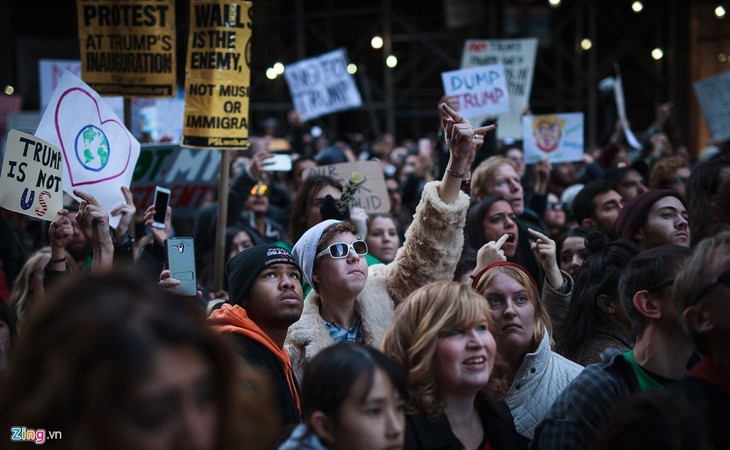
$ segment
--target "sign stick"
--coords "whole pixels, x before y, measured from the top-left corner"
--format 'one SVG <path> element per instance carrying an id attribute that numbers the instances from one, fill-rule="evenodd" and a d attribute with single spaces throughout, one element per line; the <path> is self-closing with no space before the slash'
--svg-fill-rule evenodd
<path id="1" fill-rule="evenodd" d="M 225 242 L 227 219 L 228 197 L 229 174 L 230 162 L 230 152 L 225 150 L 216 150 L 221 152 L 222 160 L 221 158 L 218 192 L 218 214 L 216 228 L 216 233 L 214 257 L 214 287 L 215 291 L 219 291 L 223 289 L 224 265 L 226 261 L 225 248 Z"/>

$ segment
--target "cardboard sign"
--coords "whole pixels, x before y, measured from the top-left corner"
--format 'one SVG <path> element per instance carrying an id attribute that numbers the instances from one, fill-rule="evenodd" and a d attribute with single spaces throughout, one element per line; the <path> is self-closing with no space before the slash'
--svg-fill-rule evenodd
<path id="1" fill-rule="evenodd" d="M 182 148 L 178 145 L 143 145 L 134 171 L 132 191 L 135 204 L 139 210 L 144 210 L 153 203 L 154 199 L 155 186 L 160 185 L 171 189 L 170 205 L 173 210 L 173 217 L 196 217 L 201 208 L 205 206 L 207 198 L 212 191 L 217 181 L 221 158 L 220 151 L 200 150 Z"/>
<path id="2" fill-rule="evenodd" d="M 365 178 L 365 180 L 351 200 L 350 207 L 362 207 L 368 213 L 390 212 L 390 203 L 382 168 L 378 162 L 372 161 L 361 161 L 359 162 L 343 163 L 330 165 L 320 166 L 310 169 L 304 174 L 305 178 L 314 175 L 324 175 L 329 176 L 340 182 L 344 186 L 347 182 L 354 171 L 360 172 Z"/>
<path id="3" fill-rule="evenodd" d="M 706 121 L 708 127 L 714 139 L 719 142 L 730 140 L 730 71 L 696 82 L 694 85 L 695 92 Z"/>
<path id="4" fill-rule="evenodd" d="M 552 163 L 578 161 L 582 159 L 584 150 L 584 120 L 583 113 L 566 113 L 562 114 L 530 116 L 523 116 L 524 152 L 525 163 L 530 164 L 536 163 L 541 159 L 546 158 Z"/>
<path id="5" fill-rule="evenodd" d="M 528 105 L 531 91 L 538 40 L 534 38 L 527 39 L 503 40 L 466 40 L 461 64 L 462 68 L 495 64 L 503 64 L 507 82 L 510 101 L 510 111 L 499 116 L 498 138 L 502 139 L 506 137 L 517 139 L 522 139 L 522 115 Z M 472 118 L 466 117 L 475 124 L 480 124 L 484 121 L 485 117 Z"/>
<path id="6" fill-rule="evenodd" d="M 63 190 L 60 149 L 32 135 L 15 130 L 10 130 L 7 138 L 2 168 L 0 175 L 0 207 L 33 217 L 53 222 L 60 216 L 56 212 L 63 207 Z"/>
<path id="7" fill-rule="evenodd" d="M 250 1 L 234 0 L 191 0 L 190 29 L 188 44 L 185 91 L 185 107 L 182 146 L 201 148 L 240 149 L 248 148 L 249 126 L 249 105 L 252 10 Z"/>
<path id="8" fill-rule="evenodd" d="M 73 189 L 79 189 L 94 196 L 105 210 L 110 211 L 118 205 L 125 202 L 121 189 L 122 185 L 129 186 L 134 168 L 139 154 L 140 144 L 125 127 L 123 123 L 97 93 L 70 72 L 66 72 L 62 78 L 47 107 L 35 135 L 62 149 L 64 191 L 78 200 L 73 194 Z M 116 228 L 121 216 L 110 216 L 110 225 Z"/>
<path id="9" fill-rule="evenodd" d="M 359 107 L 363 104 L 353 76 L 347 72 L 348 59 L 344 49 L 339 49 L 331 52 L 286 66 L 284 74 L 291 93 L 295 108 L 300 112 L 302 120 L 306 121 L 330 113 Z"/>
<path id="10" fill-rule="evenodd" d="M 100 94 L 105 95 L 152 97 L 174 96 L 176 83 L 175 40 L 175 13 L 173 0 L 136 0 L 132 2 L 121 2 L 117 0 L 77 0 L 77 7 L 83 79 Z"/>
<path id="11" fill-rule="evenodd" d="M 459 106 L 458 111 L 467 118 L 481 116 L 495 115 L 509 111 L 510 106 L 504 68 L 500 63 L 495 65 L 482 66 L 441 73 L 445 93 L 458 101 Z"/>

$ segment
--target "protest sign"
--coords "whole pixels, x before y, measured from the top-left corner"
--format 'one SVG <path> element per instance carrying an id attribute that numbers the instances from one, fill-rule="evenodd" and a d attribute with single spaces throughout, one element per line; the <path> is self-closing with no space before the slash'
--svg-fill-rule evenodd
<path id="1" fill-rule="evenodd" d="M 694 87 L 697 98 L 705 118 L 708 127 L 714 139 L 719 142 L 730 140 L 730 72 L 726 72 L 719 75 L 704 79 L 695 83 Z"/>
<path id="2" fill-rule="evenodd" d="M 502 139 L 506 137 L 517 139 L 522 139 L 522 116 L 529 103 L 532 82 L 538 41 L 535 37 L 527 39 L 503 40 L 466 40 L 462 57 L 461 68 L 498 64 L 503 64 L 507 83 L 510 101 L 510 111 L 499 116 L 498 138 Z M 486 117 L 466 117 L 474 123 L 481 124 Z"/>
<path id="3" fill-rule="evenodd" d="M 70 72 L 66 72 L 60 81 L 41 119 L 35 135 L 62 149 L 64 191 L 75 198 L 72 190 L 79 189 L 94 196 L 105 210 L 110 211 L 118 205 L 125 202 L 120 186 L 129 186 L 134 168 L 139 154 L 140 144 L 125 127 L 123 123 L 97 93 Z M 110 225 L 116 228 L 121 216 L 110 216 Z"/>
<path id="4" fill-rule="evenodd" d="M 532 164 L 546 157 L 552 163 L 578 161 L 583 158 L 584 146 L 584 120 L 583 113 L 565 113 L 563 114 L 528 116 L 523 116 L 524 152 L 525 163 Z"/>
<path id="5" fill-rule="evenodd" d="M 187 74 L 185 86 L 185 107 L 182 145 L 188 147 L 230 149 L 248 148 L 249 124 L 249 105 L 252 10 L 250 1 L 234 0 L 191 0 L 190 23 L 187 58 Z"/>
<path id="6" fill-rule="evenodd" d="M 291 93 L 294 105 L 301 115 L 302 120 L 306 121 L 326 114 L 359 107 L 363 104 L 353 76 L 347 72 L 348 59 L 344 49 L 339 49 L 328 53 L 292 64 L 286 66 L 284 74 Z"/>
<path id="7" fill-rule="evenodd" d="M 351 174 L 356 171 L 361 173 L 364 176 L 365 180 L 350 202 L 350 207 L 362 207 L 368 213 L 388 212 L 390 209 L 390 202 L 385 182 L 382 168 L 378 162 L 372 161 L 358 161 L 360 162 L 343 163 L 320 166 L 310 169 L 304 174 L 305 178 L 314 175 L 324 175 L 332 177 L 344 186 L 349 179 Z"/>
<path id="8" fill-rule="evenodd" d="M 495 65 L 482 66 L 441 73 L 442 81 L 446 95 L 452 97 L 458 101 L 458 112 L 467 118 L 488 115 L 494 115 L 509 111 L 510 106 L 504 68 L 500 63 Z"/>
<path id="9" fill-rule="evenodd" d="M 155 187 L 159 185 L 171 189 L 170 205 L 173 210 L 174 217 L 195 217 L 201 208 L 205 206 L 207 198 L 215 186 L 220 165 L 221 155 L 219 151 L 201 150 L 182 148 L 178 145 L 143 145 L 140 154 L 137 164 L 134 170 L 132 192 L 138 209 L 143 210 L 153 203 L 154 199 Z"/>
<path id="10" fill-rule="evenodd" d="M 32 135 L 15 130 L 11 130 L 8 134 L 0 179 L 0 207 L 36 218 L 53 222 L 60 216 L 56 213 L 63 207 L 63 190 L 60 149 Z"/>
<path id="11" fill-rule="evenodd" d="M 628 145 L 635 149 L 641 149 L 641 145 L 631 130 L 626 111 L 625 103 L 625 99 L 623 91 L 622 80 L 618 64 L 614 63 L 614 68 L 616 75 L 613 86 L 614 90 L 614 94 L 618 115 L 621 120 L 622 126 Z"/>
<path id="12" fill-rule="evenodd" d="M 107 95 L 154 97 L 175 95 L 176 72 L 175 51 L 175 13 L 173 0 L 140 0 L 121 2 L 117 0 L 77 0 L 77 8 L 83 79 L 100 94 Z"/>

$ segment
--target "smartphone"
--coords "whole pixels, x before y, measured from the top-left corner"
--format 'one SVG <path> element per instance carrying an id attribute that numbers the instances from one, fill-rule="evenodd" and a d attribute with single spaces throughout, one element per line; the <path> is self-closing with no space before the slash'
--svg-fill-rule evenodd
<path id="1" fill-rule="evenodd" d="M 161 229 L 165 228 L 166 214 L 169 203 L 171 193 L 170 189 L 159 186 L 156 186 L 154 202 L 155 213 L 152 220 L 152 226 Z"/>
<path id="2" fill-rule="evenodd" d="M 275 153 L 272 157 L 266 159 L 264 163 L 264 169 L 267 171 L 291 171 L 292 167 L 292 162 L 290 154 Z"/>
<path id="3" fill-rule="evenodd" d="M 175 291 L 183 295 L 190 296 L 197 296 L 197 290 L 196 274 L 195 265 L 194 240 L 190 237 L 172 237 L 165 240 L 165 261 L 166 267 L 171 271 L 171 277 L 180 281 L 180 285 L 174 288 Z"/>

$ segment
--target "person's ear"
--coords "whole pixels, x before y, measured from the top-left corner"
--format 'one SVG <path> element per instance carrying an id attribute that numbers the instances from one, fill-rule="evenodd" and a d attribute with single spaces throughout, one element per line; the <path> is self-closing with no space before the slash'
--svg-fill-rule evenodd
<path id="1" fill-rule="evenodd" d="M 326 444 L 331 445 L 334 441 L 334 425 L 329 417 L 324 413 L 320 411 L 315 411 L 310 418 L 310 426 L 317 436 Z"/>
<path id="2" fill-rule="evenodd" d="M 650 293 L 645 290 L 640 290 L 634 294 L 632 301 L 634 307 L 643 317 L 656 320 L 660 319 L 662 315 L 658 304 Z"/>
<path id="3" fill-rule="evenodd" d="M 312 278 L 313 282 L 318 283 L 321 281 L 321 278 L 317 271 L 312 273 Z"/>
<path id="4" fill-rule="evenodd" d="M 588 228 L 595 229 L 597 228 L 596 223 L 593 219 L 589 218 L 584 218 L 581 222 L 581 226 Z"/>
<path id="5" fill-rule="evenodd" d="M 646 235 L 643 229 L 643 227 L 640 227 L 638 231 L 634 234 L 633 238 L 638 244 L 638 242 L 646 239 Z"/>
<path id="6" fill-rule="evenodd" d="M 615 313 L 615 306 L 613 301 L 605 294 L 600 294 L 596 300 L 598 306 L 604 313 L 612 315 Z"/>
<path id="7" fill-rule="evenodd" d="M 710 313 L 704 308 L 693 306 L 685 309 L 683 313 L 683 321 L 692 332 L 701 333 L 706 333 L 712 331 L 714 328 L 714 324 Z"/>

